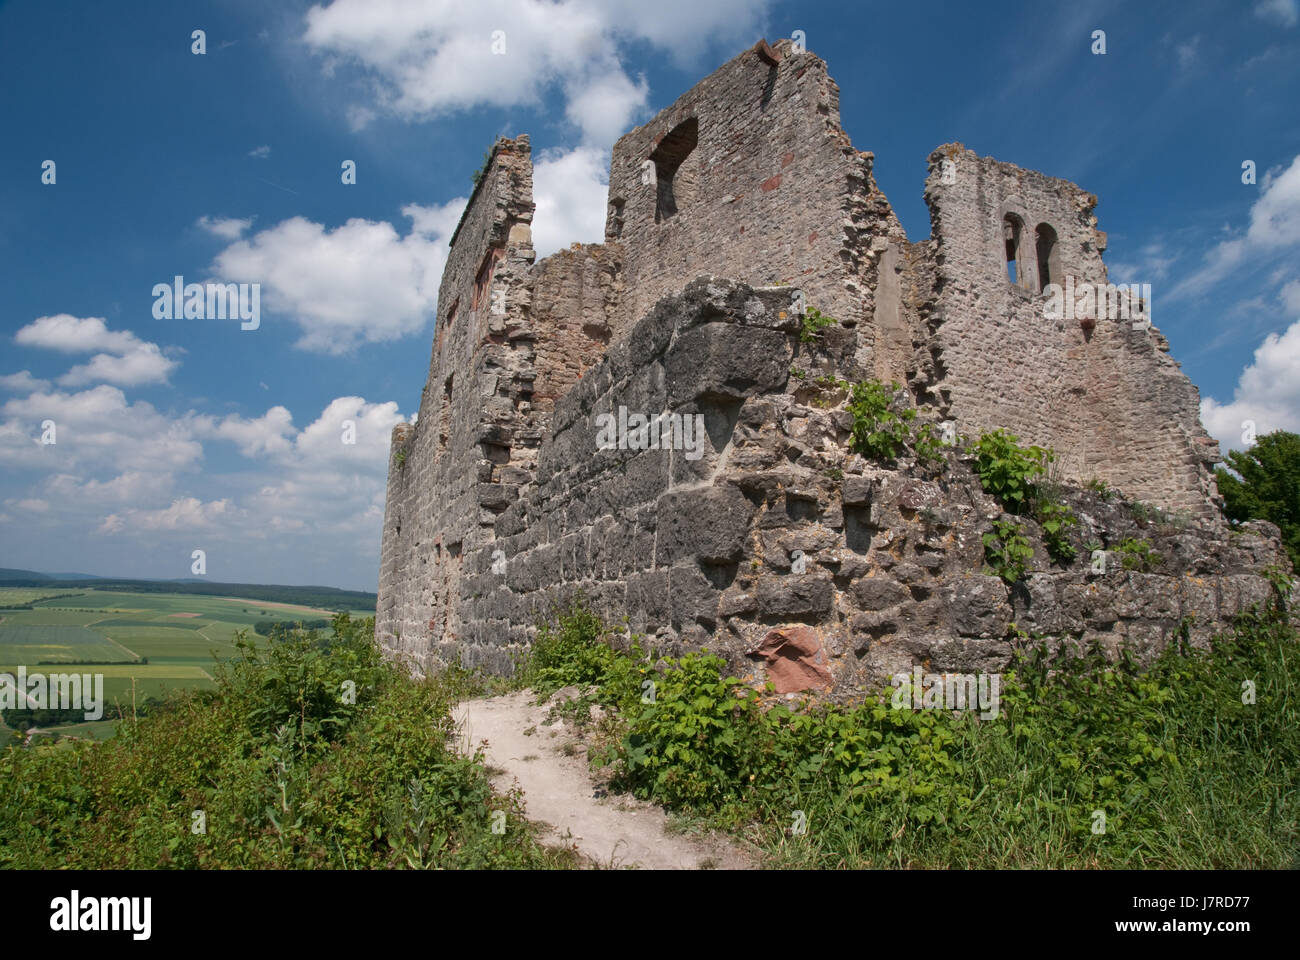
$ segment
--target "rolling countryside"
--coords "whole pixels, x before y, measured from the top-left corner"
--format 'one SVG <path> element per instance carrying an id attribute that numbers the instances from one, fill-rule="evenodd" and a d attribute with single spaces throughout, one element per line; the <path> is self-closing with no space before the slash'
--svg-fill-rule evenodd
<path id="1" fill-rule="evenodd" d="M 254 624 L 270 621 L 308 621 L 332 618 L 334 611 L 303 605 L 254 599 L 177 593 L 129 592 L 88 588 L 70 588 L 60 585 L 45 589 L 33 587 L 0 587 L 0 673 L 15 675 L 21 665 L 29 673 L 72 672 L 102 674 L 106 714 L 118 703 L 128 710 L 148 697 L 158 698 L 177 688 L 212 688 L 214 663 L 236 655 L 236 634 L 245 630 L 249 640 L 260 645 L 268 640 L 254 631 Z M 108 719 L 45 728 L 50 734 L 101 739 L 114 733 L 117 722 Z M 359 608 L 349 612 L 358 617 L 373 616 L 373 610 Z"/>

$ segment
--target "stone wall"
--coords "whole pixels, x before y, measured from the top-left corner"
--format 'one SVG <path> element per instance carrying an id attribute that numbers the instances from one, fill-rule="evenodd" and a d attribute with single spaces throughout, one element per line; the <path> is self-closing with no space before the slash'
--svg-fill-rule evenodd
<path id="1" fill-rule="evenodd" d="M 416 424 L 395 427 L 390 457 L 377 619 L 377 638 L 393 655 L 418 666 L 427 660 L 429 638 L 456 637 L 460 629 L 461 576 L 465 549 L 485 535 L 510 489 L 529 479 L 526 419 L 519 416 L 516 376 L 532 365 L 532 337 L 517 318 L 527 298 L 519 296 L 534 261 L 529 226 L 533 212 L 529 139 L 499 141 L 455 233 L 442 281 L 430 368 Z M 511 465 L 520 458 L 526 466 Z"/>
<path id="2" fill-rule="evenodd" d="M 1155 326 L 1102 317 L 1047 319 L 1048 296 L 1042 293 L 1033 233 L 1041 223 L 1054 229 L 1057 239 L 1052 259 L 1056 282 L 1106 284 L 1109 278 L 1101 256 L 1107 242 L 1093 213 L 1097 198 L 1069 182 L 976 155 L 954 144 L 934 151 L 925 191 L 933 222 L 929 254 L 935 265 L 933 287 L 925 311 L 929 329 L 918 392 L 956 420 L 960 429 L 973 435 L 999 426 L 1057 452 L 1064 477 L 1081 482 L 1103 478 L 1131 498 L 1202 516 L 1215 515 L 1212 466 L 1218 459 L 1217 445 L 1199 423 L 1199 394 L 1168 353 L 1169 343 Z M 1008 278 L 1004 222 L 1009 215 L 1023 224 L 1018 284 Z"/>
<path id="3" fill-rule="evenodd" d="M 1216 511 L 1209 469 L 1218 451 L 1197 420 L 1198 397 L 1154 327 L 1044 319 L 1043 273 L 1105 283 L 1104 235 L 1096 229 L 1095 198 L 1074 185 L 948 145 L 930 156 L 931 238 L 912 244 L 871 176 L 873 154 L 855 151 L 839 123 L 837 89 L 821 60 L 783 41 L 745 51 L 614 146 L 605 244 L 576 244 L 537 263 L 531 243 L 532 171 L 528 137 L 498 140 L 453 238 L 440 291 L 431 363 L 417 422 L 393 430 L 376 633 L 387 653 L 419 670 L 449 660 L 509 673 L 540 618 L 581 591 L 601 612 L 673 651 L 708 646 L 759 677 L 795 650 L 804 674 L 839 697 L 916 662 L 947 670 L 1004 664 L 1012 646 L 1010 623 L 1050 637 L 1155 652 L 1183 630 L 1202 643 L 1244 606 L 1269 594 L 1265 568 L 1286 562 L 1267 524 L 1231 534 Z M 1011 588 L 984 572 L 982 537 L 1000 513 L 956 451 L 938 473 L 909 462 L 871 463 L 850 453 L 845 393 L 823 378 L 898 380 L 929 423 L 951 418 L 968 437 L 999 426 L 1058 452 L 1064 479 L 1105 479 L 1127 496 L 1184 512 L 1200 521 L 1155 527 L 1076 488 L 1065 494 L 1084 520 L 1075 546 L 1145 538 L 1166 558 L 1159 569 L 1089 575 L 1089 564 L 1052 565 L 1030 521 L 1036 551 L 1029 578 Z M 699 457 L 685 449 L 598 449 L 598 416 L 620 412 L 703 420 Z M 1008 214 L 1023 226 L 1016 283 L 1008 279 L 1003 225 Z M 839 321 L 808 339 L 799 304 L 814 307 Z M 1032 237 L 1042 223 L 1057 236 L 1040 269 Z"/>
<path id="4" fill-rule="evenodd" d="M 535 481 L 495 519 L 494 535 L 465 550 L 459 635 L 433 645 L 431 656 L 508 673 L 552 608 L 581 596 L 613 623 L 622 620 L 666 653 L 706 647 L 727 657 L 733 669 L 760 681 L 772 667 L 752 655 L 775 637 L 799 636 L 786 654 L 815 658 L 833 696 L 850 696 L 920 662 L 937 671 L 999 670 L 1009 661 L 1019 630 L 1061 642 L 1092 643 L 1150 658 L 1184 632 L 1199 646 L 1246 606 L 1272 597 L 1265 568 L 1286 563 L 1272 528 L 1261 523 L 1234 534 L 1222 527 L 1140 520 L 1124 505 L 1078 489 L 1064 493 L 1082 520 L 1073 538 L 1081 559 L 1053 565 L 1034 521 L 1022 518 L 1035 551 L 1026 580 L 1011 586 L 985 572 L 982 536 L 1004 512 L 984 494 L 967 458 L 951 450 L 941 469 L 923 469 L 907 458 L 891 464 L 870 463 L 847 449 L 852 420 L 844 408 L 844 392 L 790 377 L 791 364 L 821 362 L 800 341 L 787 287 L 753 288 L 718 278 L 699 278 L 678 296 L 663 300 L 558 401 L 538 457 Z M 601 414 L 617 414 L 621 407 L 632 413 L 702 416 L 705 436 L 696 460 L 680 449 L 597 449 Z M 1114 552 L 1104 575 L 1093 574 L 1088 541 L 1112 551 L 1125 538 L 1145 539 L 1161 559 L 1149 572 L 1126 571 Z"/>
<path id="5" fill-rule="evenodd" d="M 622 243 L 625 295 L 618 321 L 623 327 L 636 322 L 662 297 L 680 291 L 685 280 L 702 274 L 725 276 L 756 284 L 786 283 L 804 290 L 807 303 L 851 328 L 860 328 L 862 360 L 871 367 L 875 344 L 873 319 L 876 263 L 887 242 L 906 244 L 906 236 L 871 174 L 872 154 L 856 152 L 840 123 L 838 86 L 828 75 L 825 62 L 783 40 L 771 47 L 763 43 L 719 68 L 649 122 L 623 136 L 613 147 L 606 239 Z"/>

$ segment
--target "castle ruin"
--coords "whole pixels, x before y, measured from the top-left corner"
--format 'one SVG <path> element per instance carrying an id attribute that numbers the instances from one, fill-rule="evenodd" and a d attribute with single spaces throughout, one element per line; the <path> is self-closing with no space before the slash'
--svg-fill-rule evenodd
<path id="1" fill-rule="evenodd" d="M 498 140 L 453 237 L 439 293 L 432 357 L 417 421 L 392 432 L 376 633 L 386 653 L 420 670 L 450 660 L 507 673 L 553 605 L 578 596 L 670 651 L 707 646 L 762 677 L 753 655 L 798 657 L 825 690 L 850 691 L 921 661 L 939 669 L 998 668 L 1010 656 L 1012 629 L 1154 653 L 1181 631 L 1199 643 L 1270 591 L 1264 568 L 1287 563 L 1269 524 L 1232 533 L 1219 517 L 1212 471 L 1219 451 L 1198 420 L 1199 397 L 1154 325 L 1087 316 L 1047 319 L 1049 282 L 1108 283 L 1093 195 L 1070 183 L 949 145 L 932 152 L 925 187 L 932 234 L 911 243 L 872 175 L 873 154 L 855 150 L 840 123 L 837 88 L 822 60 L 785 42 L 759 44 L 724 65 L 613 147 L 604 244 L 576 244 L 538 262 L 531 244 L 532 170 L 528 136 Z M 1128 499 L 1158 506 L 1189 521 L 1145 532 L 1164 559 L 1158 571 L 1091 571 L 1088 561 L 1053 565 L 1031 520 L 1035 554 L 1024 581 L 1010 586 L 985 572 L 981 535 L 1002 512 L 954 452 L 955 472 L 937 478 L 849 453 L 850 416 L 828 404 L 815 376 L 897 382 L 924 416 L 971 438 L 998 427 L 1057 452 L 1061 482 L 1104 481 Z M 628 413 L 704 426 L 696 450 L 640 440 L 598 444 L 599 422 L 627 425 Z M 1076 486 L 1070 496 L 1082 522 L 1075 539 L 1113 546 L 1139 526 L 1121 506 Z M 809 307 L 837 321 L 809 338 L 801 320 Z"/>

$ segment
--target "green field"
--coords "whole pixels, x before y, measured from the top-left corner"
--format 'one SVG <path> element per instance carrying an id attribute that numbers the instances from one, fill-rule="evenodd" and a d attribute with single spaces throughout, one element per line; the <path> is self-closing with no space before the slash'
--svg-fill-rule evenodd
<path id="1" fill-rule="evenodd" d="M 244 599 L 178 594 L 131 593 L 82 589 L 68 597 L 70 591 L 0 588 L 0 603 L 32 603 L 32 609 L 0 609 L 0 672 L 14 673 L 20 664 L 35 673 L 41 661 L 71 664 L 77 661 L 97 661 L 76 671 L 103 674 L 105 704 L 120 703 L 127 706 L 147 696 L 157 697 L 174 688 L 211 688 L 214 663 L 236 655 L 235 634 L 245 630 L 250 642 L 266 642 L 252 631 L 256 621 L 329 619 L 333 612 L 308 607 Z M 111 727 L 102 722 L 51 727 L 53 733 L 102 739 Z M 373 616 L 373 610 L 353 611 L 355 617 Z"/>
<path id="2" fill-rule="evenodd" d="M 0 587 L 0 609 L 12 607 L 21 607 L 46 598 L 55 597 L 72 591 L 53 589 L 47 589 L 23 587 Z"/>
<path id="3" fill-rule="evenodd" d="M 82 626 L 33 624 L 17 622 L 20 618 L 16 616 L 7 616 L 0 623 L 0 664 L 33 666 L 48 662 L 66 663 L 90 661 L 128 662 L 136 658 L 104 635 Z"/>

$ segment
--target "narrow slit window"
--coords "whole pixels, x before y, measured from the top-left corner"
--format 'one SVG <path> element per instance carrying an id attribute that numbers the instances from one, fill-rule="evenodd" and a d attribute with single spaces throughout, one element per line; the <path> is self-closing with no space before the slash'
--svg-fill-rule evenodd
<path id="1" fill-rule="evenodd" d="M 1003 221 L 1003 232 L 1008 278 L 1013 285 L 1023 286 L 1023 272 L 1020 255 L 1023 230 L 1023 222 L 1013 214 L 1007 214 Z"/>
<path id="2" fill-rule="evenodd" d="M 450 411 L 454 378 L 454 374 L 447 377 L 444 383 L 444 389 L 440 404 L 438 426 L 438 434 L 439 450 L 445 450 L 448 443 L 450 431 Z"/>
<path id="3" fill-rule="evenodd" d="M 1057 232 L 1049 225 L 1041 222 L 1036 229 L 1036 253 L 1040 292 L 1046 289 L 1048 284 L 1061 282 L 1058 276 L 1059 269 L 1057 253 Z"/>

